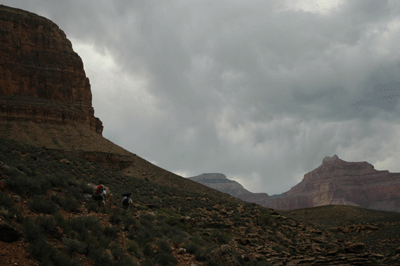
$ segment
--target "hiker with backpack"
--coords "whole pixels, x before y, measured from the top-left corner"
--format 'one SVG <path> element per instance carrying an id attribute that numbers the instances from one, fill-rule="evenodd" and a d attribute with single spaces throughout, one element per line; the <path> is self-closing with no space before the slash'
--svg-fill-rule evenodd
<path id="1" fill-rule="evenodd" d="M 127 210 L 129 207 L 130 205 L 132 209 L 133 204 L 132 206 L 133 201 L 130 197 L 132 193 L 130 192 L 128 193 L 122 193 L 121 195 L 124 197 L 121 202 L 123 207 L 123 209 Z"/>
<path id="2" fill-rule="evenodd" d="M 106 195 L 107 194 L 106 190 L 102 184 L 100 184 L 97 188 L 95 192 L 96 193 L 92 195 L 93 199 L 97 202 L 98 206 L 98 208 L 104 210 Z"/>

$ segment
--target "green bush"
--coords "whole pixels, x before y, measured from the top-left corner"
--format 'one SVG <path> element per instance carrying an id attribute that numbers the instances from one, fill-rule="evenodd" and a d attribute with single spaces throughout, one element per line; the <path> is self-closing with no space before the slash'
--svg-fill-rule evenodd
<path id="1" fill-rule="evenodd" d="M 47 243 L 46 238 L 42 236 L 42 237 L 37 238 L 33 241 L 30 244 L 28 249 L 32 256 L 39 261 L 44 265 L 50 264 L 52 259 L 55 255 L 56 251 L 51 245 Z"/>
<path id="2" fill-rule="evenodd" d="M 102 229 L 96 217 L 90 216 L 83 216 L 75 218 L 71 222 L 70 220 L 71 229 L 79 234 L 80 235 L 74 236 L 82 240 L 86 240 L 89 236 L 89 231 L 90 229 L 92 235 L 99 237 L 102 236 Z"/>
<path id="3" fill-rule="evenodd" d="M 113 263 L 112 259 L 104 249 L 97 245 L 90 245 L 88 249 L 88 257 L 94 262 L 96 266 L 106 266 L 113 265 Z"/>
<path id="4" fill-rule="evenodd" d="M 53 201 L 40 198 L 41 197 L 36 197 L 28 203 L 28 205 L 29 209 L 35 212 L 47 214 L 54 214 L 57 210 L 57 206 Z"/>
<path id="5" fill-rule="evenodd" d="M 51 188 L 51 184 L 46 178 L 39 176 L 31 177 L 21 174 L 14 175 L 16 176 L 5 178 L 5 182 L 8 188 L 14 192 L 22 196 L 29 195 L 27 196 L 36 195 L 42 195 L 48 192 L 46 191 Z"/>
<path id="6" fill-rule="evenodd" d="M 160 250 L 159 252 L 158 250 L 154 257 L 153 261 L 155 262 L 155 265 L 171 266 L 176 265 L 177 262 L 173 255 L 170 253 Z"/>
<path id="7" fill-rule="evenodd" d="M 85 204 L 85 208 L 87 209 L 89 213 L 92 211 L 96 211 L 98 207 L 97 203 L 93 200 L 89 199 Z"/>
<path id="8" fill-rule="evenodd" d="M 41 215 L 36 218 L 35 223 L 41 227 L 43 231 L 49 235 L 53 236 L 54 235 L 56 231 L 57 223 L 56 219 L 52 216 L 47 216 Z"/>
<path id="9" fill-rule="evenodd" d="M 81 265 L 80 261 L 79 263 L 79 258 L 70 259 L 68 256 L 61 252 L 57 252 L 53 258 L 54 265 L 61 266 L 74 266 Z"/>
<path id="10" fill-rule="evenodd" d="M 76 252 L 80 254 L 85 254 L 87 251 L 87 245 L 84 243 L 80 241 L 75 239 L 63 238 L 62 241 L 65 245 L 68 253 L 70 255 L 74 253 L 72 252 Z"/>
<path id="11" fill-rule="evenodd" d="M 139 249 L 139 246 L 137 242 L 133 240 L 129 240 L 126 245 L 127 247 L 127 251 L 131 253 L 137 253 Z"/>
<path id="12" fill-rule="evenodd" d="M 72 196 L 69 195 L 65 197 L 64 201 L 64 205 L 62 206 L 66 211 L 78 213 L 80 212 L 80 204 L 77 199 Z"/>
<path id="13" fill-rule="evenodd" d="M 6 208 L 7 209 L 13 206 L 14 205 L 14 201 L 8 194 L 0 192 L 0 206 L 2 206 Z"/>
<path id="14" fill-rule="evenodd" d="M 116 227 L 110 226 L 105 226 L 103 232 L 104 236 L 108 237 L 112 239 L 114 239 L 118 237 L 118 232 Z"/>
<path id="15" fill-rule="evenodd" d="M 185 243 L 185 248 L 188 253 L 194 254 L 201 248 L 200 245 L 197 244 L 193 242 L 191 242 L 186 244 Z"/>
<path id="16" fill-rule="evenodd" d="M 37 224 L 28 219 L 24 221 L 23 222 L 23 230 L 22 230 L 25 237 L 28 241 L 28 242 L 32 242 L 41 237 L 43 237 L 43 230 L 40 225 Z"/>

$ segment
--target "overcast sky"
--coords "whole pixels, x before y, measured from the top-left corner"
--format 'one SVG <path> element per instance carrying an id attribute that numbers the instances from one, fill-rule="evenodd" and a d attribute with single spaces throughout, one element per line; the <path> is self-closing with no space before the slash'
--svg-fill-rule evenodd
<path id="1" fill-rule="evenodd" d="M 110 0 L 3 0 L 2 4 L 23 9 L 46 17 L 54 22 L 64 31 L 83 60 L 86 73 L 90 79 L 95 115 L 103 121 L 105 137 L 128 150 L 161 167 L 185 177 L 217 172 L 239 182 L 251 192 L 266 192 L 270 195 L 285 192 L 302 180 L 303 176 L 320 165 L 324 156 L 337 154 L 344 161 L 367 161 L 379 169 L 400 172 L 400 105 L 400 2 L 396 0 L 323 0 L 319 1 L 301 0 L 274 1 L 262 0 L 186 0 L 163 1 L 144 0 L 132 1 Z"/>

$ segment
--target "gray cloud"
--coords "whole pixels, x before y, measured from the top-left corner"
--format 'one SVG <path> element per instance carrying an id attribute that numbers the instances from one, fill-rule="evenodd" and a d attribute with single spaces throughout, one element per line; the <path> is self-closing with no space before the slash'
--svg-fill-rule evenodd
<path id="1" fill-rule="evenodd" d="M 283 1 L 102 1 L 25 1 L 5 0 L 4 4 L 24 9 L 44 16 L 54 21 L 64 30 L 83 59 L 87 74 L 91 81 L 96 114 L 104 123 L 106 137 L 129 150 L 169 170 L 186 176 L 209 172 L 221 172 L 238 181 L 252 192 L 282 193 L 300 181 L 303 175 L 320 164 L 324 156 L 336 154 L 347 161 L 366 161 L 390 171 L 400 171 L 394 163 L 400 156 L 397 137 L 399 130 L 400 40 L 400 4 L 396 1 L 318 1 L 319 6 L 311 0 Z"/>

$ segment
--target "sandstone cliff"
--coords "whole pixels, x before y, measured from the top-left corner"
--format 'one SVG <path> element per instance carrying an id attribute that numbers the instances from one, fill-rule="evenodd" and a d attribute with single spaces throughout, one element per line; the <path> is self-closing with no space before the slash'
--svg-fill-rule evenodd
<path id="1" fill-rule="evenodd" d="M 103 129 L 101 121 L 94 116 L 94 111 L 92 107 L 92 96 L 89 81 L 85 74 L 81 58 L 73 51 L 71 42 L 67 39 L 65 33 L 55 24 L 47 19 L 25 11 L 0 5 L 0 120 L 5 121 L 15 120 L 24 121 L 33 121 L 37 123 L 46 123 L 68 125 L 83 124 L 101 135 Z"/>
<path id="2" fill-rule="evenodd" d="M 366 162 L 347 162 L 340 159 L 336 156 L 330 157 L 325 157 L 321 166 L 306 174 L 301 182 L 285 193 L 279 198 L 270 199 L 264 206 L 282 210 L 288 210 L 333 204 L 336 205 L 352 205 L 370 209 L 400 212 L 400 173 L 391 173 L 387 171 L 381 171 L 375 170 L 373 166 Z"/>

